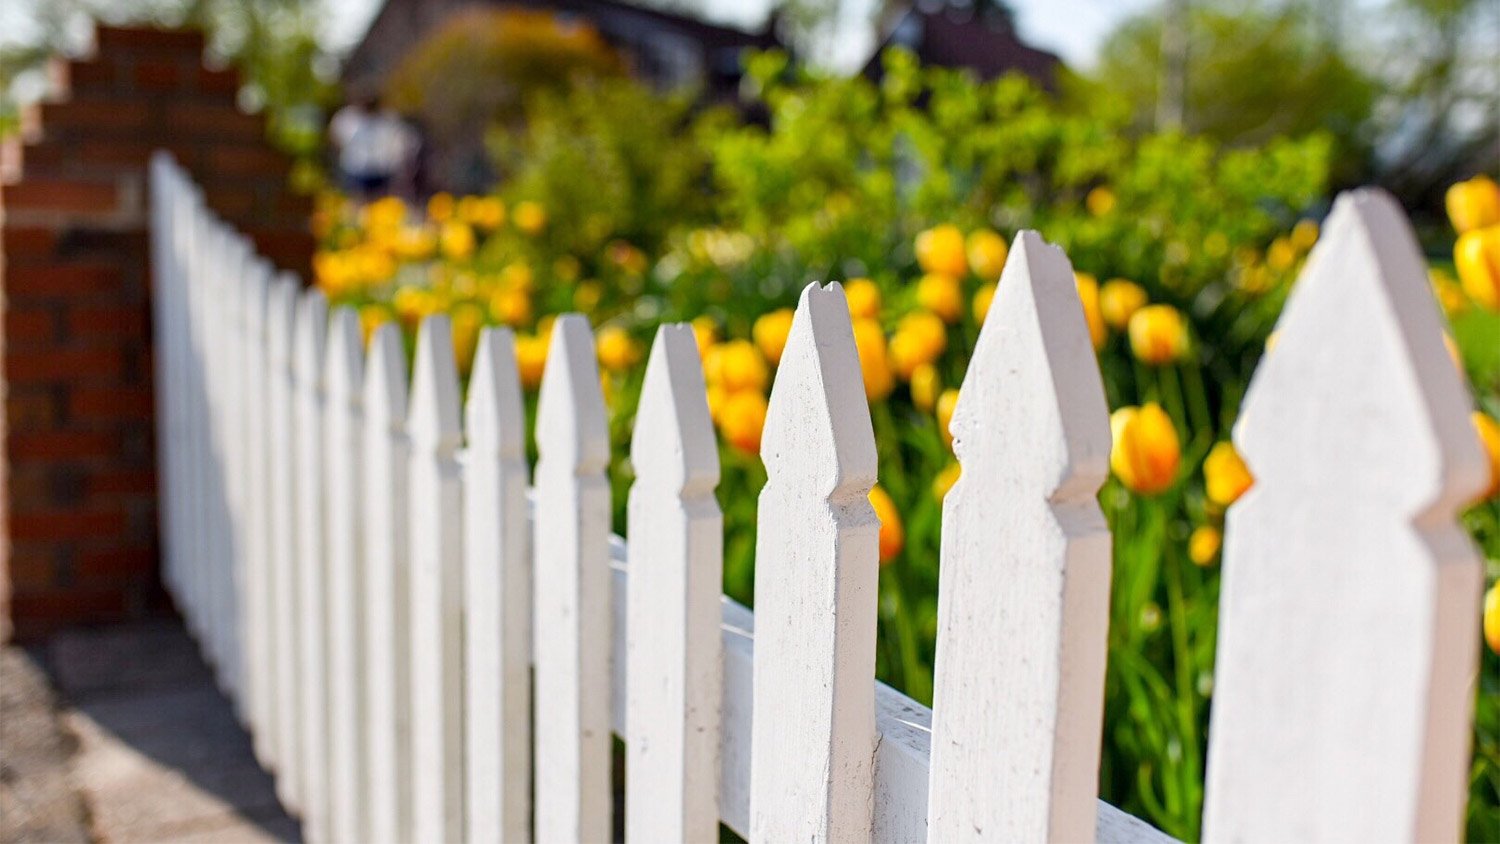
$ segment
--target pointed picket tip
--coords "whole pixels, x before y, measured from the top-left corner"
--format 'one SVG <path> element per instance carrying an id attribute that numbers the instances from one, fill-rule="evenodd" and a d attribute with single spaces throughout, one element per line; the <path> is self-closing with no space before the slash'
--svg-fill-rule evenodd
<path id="1" fill-rule="evenodd" d="M 514 348 L 514 336 L 509 328 L 484 328 L 478 340 L 465 411 L 465 424 L 468 446 L 512 461 L 524 458 L 525 438 L 523 400 Z"/>
<path id="2" fill-rule="evenodd" d="M 877 459 L 873 430 L 847 302 L 841 285 L 835 281 L 822 288 L 814 281 L 802 293 L 772 389 L 762 439 L 761 456 L 771 480 L 816 493 L 829 500 L 866 496 L 877 476 Z"/>
<path id="3" fill-rule="evenodd" d="M 356 313 L 351 307 L 343 306 L 334 310 L 329 323 L 325 360 L 324 380 L 330 402 L 338 401 L 358 407 L 363 375 L 364 360 L 361 327 Z"/>
<path id="4" fill-rule="evenodd" d="M 609 437 L 592 332 L 587 319 L 577 314 L 564 314 L 554 322 L 538 402 L 536 436 L 540 458 L 570 467 L 580 474 L 602 472 L 609 462 Z"/>
<path id="5" fill-rule="evenodd" d="M 395 323 L 387 322 L 377 327 L 371 338 L 364 383 L 363 404 L 367 418 L 382 419 L 394 433 L 403 431 L 409 410 L 407 392 L 408 372 L 401 330 Z"/>
<path id="6" fill-rule="evenodd" d="M 1284 480 L 1335 494 L 1390 501 L 1400 513 L 1452 513 L 1484 488 L 1489 468 L 1469 421 L 1472 402 L 1443 344 L 1441 319 L 1415 237 L 1397 202 L 1382 190 L 1364 189 L 1341 194 L 1278 322 L 1276 354 L 1265 356 L 1250 385 L 1234 439 L 1258 482 L 1256 491 Z"/>
<path id="7" fill-rule="evenodd" d="M 1045 241 L 1037 232 L 1028 230 L 1017 233 L 975 348 L 951 422 L 955 453 L 964 469 L 958 483 L 984 475 L 1018 476 L 1052 501 L 1092 498 L 1107 476 L 1111 439 L 1107 404 L 1097 359 L 1089 334 L 1070 261 L 1061 249 Z"/>
<path id="8" fill-rule="evenodd" d="M 461 439 L 460 391 L 449 318 L 441 313 L 426 317 L 422 322 L 417 339 L 409 409 L 408 427 L 413 443 L 435 450 L 456 449 Z"/>
<path id="9" fill-rule="evenodd" d="M 716 440 L 707 404 L 704 374 L 694 332 L 688 323 L 660 325 L 649 356 L 634 426 L 630 459 L 639 482 L 662 487 L 684 498 L 711 494 L 719 480 L 720 470 Z"/>

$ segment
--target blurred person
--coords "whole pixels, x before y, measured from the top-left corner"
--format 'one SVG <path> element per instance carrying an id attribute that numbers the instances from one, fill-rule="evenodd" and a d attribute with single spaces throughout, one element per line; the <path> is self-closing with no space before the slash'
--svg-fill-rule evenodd
<path id="1" fill-rule="evenodd" d="M 389 193 L 395 178 L 409 168 L 409 162 L 417 147 L 415 132 L 391 109 L 381 107 L 375 97 L 363 97 L 346 106 L 334 115 L 329 126 L 329 136 L 338 156 L 338 168 L 343 186 L 357 200 L 366 201 Z"/>

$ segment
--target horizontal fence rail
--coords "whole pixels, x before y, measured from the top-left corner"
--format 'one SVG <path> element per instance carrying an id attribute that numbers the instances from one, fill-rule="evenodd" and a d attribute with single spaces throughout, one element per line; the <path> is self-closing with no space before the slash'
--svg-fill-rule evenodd
<path id="1" fill-rule="evenodd" d="M 933 710 L 874 680 L 878 521 L 867 497 L 876 479 L 875 444 L 847 305 L 839 284 L 804 289 L 771 394 L 761 453 L 770 478 L 759 497 L 754 613 L 722 595 L 723 521 L 715 495 L 720 465 L 691 328 L 663 325 L 651 350 L 635 423 L 626 540 L 610 535 L 609 438 L 591 328 L 576 314 L 556 320 L 538 405 L 538 465 L 527 466 L 525 414 L 510 331 L 484 329 L 464 396 L 444 315 L 422 322 L 410 375 L 399 326 L 381 325 L 365 345 L 356 316 L 273 268 L 204 205 L 202 194 L 163 152 L 150 168 L 163 578 L 308 839 L 319 842 L 606 841 L 616 836 L 611 732 L 625 741 L 624 839 L 634 842 L 717 840 L 719 823 L 752 841 L 1171 841 L 1157 829 L 1097 799 L 1111 571 L 1110 533 L 1095 497 L 1106 476 L 1111 437 L 1102 384 L 1067 256 L 1029 231 L 1016 238 L 951 422 L 962 475 L 945 500 Z M 1481 569 L 1455 514 L 1484 481 L 1461 374 L 1446 360 L 1438 317 L 1408 224 L 1388 196 L 1364 191 L 1341 197 L 1280 323 L 1282 339 L 1255 376 L 1237 434 L 1258 482 L 1229 515 L 1204 827 L 1211 840 L 1457 839 L 1463 806 Z"/>

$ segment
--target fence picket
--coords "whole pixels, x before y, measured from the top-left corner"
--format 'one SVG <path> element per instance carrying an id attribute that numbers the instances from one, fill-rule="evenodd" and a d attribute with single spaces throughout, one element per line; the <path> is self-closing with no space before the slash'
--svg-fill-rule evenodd
<path id="1" fill-rule="evenodd" d="M 968 369 L 951 426 L 962 474 L 944 501 L 929 807 L 928 841 L 1085 841 L 1094 839 L 1107 635 L 1111 552 L 1109 531 L 1095 496 L 1108 472 L 1110 433 L 1104 390 L 1067 256 L 1032 231 L 1017 236 Z"/>
<path id="2" fill-rule="evenodd" d="M 530 838 L 530 659 L 531 589 L 524 406 L 510 329 L 485 329 L 479 337 L 465 411 L 467 446 L 463 457 L 465 641 L 465 709 L 467 840 L 471 842 L 524 842 Z"/>
<path id="3" fill-rule="evenodd" d="M 717 444 L 705 397 L 705 382 L 695 336 L 690 325 L 678 324 L 659 328 L 645 372 L 630 455 L 637 478 L 630 491 L 628 521 L 630 587 L 627 594 L 627 720 L 626 841 L 716 841 L 718 822 L 719 728 L 722 688 L 720 636 L 722 580 L 722 515 L 713 493 L 720 477 Z"/>
<path id="4" fill-rule="evenodd" d="M 326 400 L 324 426 L 328 622 L 328 668 L 330 841 L 367 841 L 362 816 L 365 810 L 363 664 L 364 607 L 361 490 L 362 387 L 364 354 L 359 318 L 351 308 L 341 307 L 333 313 L 329 326 L 325 366 Z"/>
<path id="5" fill-rule="evenodd" d="M 1486 463 L 1468 419 L 1470 400 L 1442 342 L 1441 320 L 1415 238 L 1394 200 L 1377 190 L 1341 195 L 1280 319 L 1280 340 L 1254 375 L 1234 437 L 1257 481 L 1228 515 L 1206 797 L 1206 840 L 1458 840 L 1463 818 L 1482 568 L 1455 515 L 1485 485 Z"/>
<path id="6" fill-rule="evenodd" d="M 609 439 L 592 334 L 584 317 L 568 313 L 555 321 L 538 404 L 536 433 L 539 456 L 535 474 L 534 572 L 534 639 L 536 711 L 548 713 L 535 727 L 535 833 L 538 841 L 607 841 L 611 834 L 611 583 L 608 550 L 610 531 L 610 492 L 605 473 L 609 458 Z"/>
<path id="7" fill-rule="evenodd" d="M 270 369 L 267 380 L 268 429 L 271 442 L 280 444 L 269 453 L 268 474 L 270 493 L 270 564 L 272 591 L 278 598 L 273 610 L 277 732 L 276 755 L 278 762 L 276 786 L 280 801 L 295 813 L 301 810 L 302 777 L 301 728 L 298 691 L 300 687 L 300 595 L 297 578 L 295 475 L 296 441 L 292 356 L 298 283 L 291 275 L 279 274 L 268 293 L 267 342 Z"/>
<path id="8" fill-rule="evenodd" d="M 242 402 L 239 411 L 243 416 L 242 439 L 246 518 L 244 563 L 246 580 L 246 618 L 243 640 L 246 650 L 253 744 L 257 759 L 264 767 L 274 767 L 275 706 L 273 609 L 278 601 L 270 568 L 269 467 L 271 450 L 278 446 L 269 437 L 267 334 L 268 296 L 272 268 L 262 259 L 257 259 L 246 276 L 241 303 L 244 313 L 244 349 L 242 376 Z"/>
<path id="9" fill-rule="evenodd" d="M 410 457 L 406 433 L 407 403 L 407 368 L 399 326 L 389 323 L 379 326 L 372 336 L 364 382 L 363 499 L 366 604 L 365 608 L 369 838 L 376 844 L 393 844 L 411 840 L 410 663 L 408 565 L 409 539 L 408 482 Z"/>
<path id="10" fill-rule="evenodd" d="M 408 424 L 411 441 L 410 484 L 410 580 L 412 784 L 414 840 L 426 842 L 458 841 L 464 839 L 463 778 L 463 582 L 461 520 L 461 482 L 457 451 L 461 442 L 459 386 L 448 317 L 440 315 L 425 318 L 418 337 Z"/>
<path id="11" fill-rule="evenodd" d="M 322 469 L 322 423 L 325 401 L 323 377 L 327 327 L 327 301 L 321 292 L 312 288 L 301 294 L 296 317 L 293 355 L 295 419 L 296 432 L 295 521 L 300 651 L 299 673 L 301 770 L 304 835 L 317 844 L 330 840 L 328 809 L 329 722 L 327 704 L 327 626 L 325 485 Z"/>
<path id="12" fill-rule="evenodd" d="M 759 500 L 755 579 L 757 640 L 754 667 L 750 820 L 751 842 L 870 840 L 872 828 L 873 758 L 876 746 L 874 684 L 879 522 L 867 497 L 877 477 L 875 444 L 847 303 L 837 282 L 821 289 L 815 282 L 803 290 L 772 391 L 761 443 L 768 479 Z"/>

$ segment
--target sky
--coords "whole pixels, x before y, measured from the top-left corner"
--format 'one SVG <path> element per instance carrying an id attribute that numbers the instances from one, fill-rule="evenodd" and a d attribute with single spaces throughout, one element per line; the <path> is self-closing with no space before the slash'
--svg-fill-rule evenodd
<path id="1" fill-rule="evenodd" d="M 1058 53 L 1070 65 L 1083 69 L 1091 67 L 1098 48 L 1104 37 L 1125 17 L 1155 5 L 1154 0 L 1011 0 L 1020 34 L 1029 44 Z M 332 12 L 327 33 L 329 45 L 353 44 L 359 39 L 382 0 L 327 0 Z M 770 5 L 769 0 L 704 0 L 705 17 L 727 24 L 749 28 L 758 27 L 764 19 Z M 860 65 L 873 47 L 871 36 L 859 26 L 847 26 L 836 59 L 841 64 Z M 846 0 L 850 17 L 867 16 L 875 0 Z"/>

